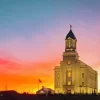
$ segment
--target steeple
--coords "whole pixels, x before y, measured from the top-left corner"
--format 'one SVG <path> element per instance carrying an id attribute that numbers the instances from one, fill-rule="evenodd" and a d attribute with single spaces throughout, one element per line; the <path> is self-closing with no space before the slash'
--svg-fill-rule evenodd
<path id="1" fill-rule="evenodd" d="M 76 38 L 73 32 L 72 31 L 72 25 L 70 25 L 70 30 L 66 37 L 67 40 L 69 37 L 73 39 L 77 39 Z"/>
<path id="2" fill-rule="evenodd" d="M 65 39 L 65 51 L 75 51 L 76 47 L 76 44 L 77 40 L 73 32 L 72 31 L 72 25 L 70 25 L 70 30 Z"/>
<path id="3" fill-rule="evenodd" d="M 70 30 L 72 30 L 72 25 L 70 25 Z"/>
<path id="4" fill-rule="evenodd" d="M 77 40 L 73 32 L 72 31 L 72 25 L 70 25 L 70 30 L 67 35 L 65 39 L 65 52 L 63 54 L 63 61 L 65 62 L 68 61 L 66 60 L 70 58 L 71 59 L 75 59 L 73 60 L 78 59 L 79 59 L 79 58 L 78 54 L 76 50 L 76 46 Z"/>

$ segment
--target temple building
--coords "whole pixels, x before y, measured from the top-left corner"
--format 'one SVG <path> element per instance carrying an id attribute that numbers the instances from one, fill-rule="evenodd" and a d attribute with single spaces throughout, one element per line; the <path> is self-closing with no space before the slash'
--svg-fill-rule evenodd
<path id="1" fill-rule="evenodd" d="M 54 87 L 55 93 L 81 93 L 85 94 L 86 93 L 90 94 L 93 93 L 97 93 L 98 91 L 98 76 L 97 71 L 96 71 L 93 69 L 91 67 L 80 60 L 79 61 L 79 56 L 76 50 L 77 40 L 73 32 L 72 31 L 72 26 L 70 26 L 70 30 L 65 39 L 65 51 L 63 53 L 63 59 L 64 60 L 60 61 L 60 65 L 59 66 L 55 66 L 54 71 Z"/>

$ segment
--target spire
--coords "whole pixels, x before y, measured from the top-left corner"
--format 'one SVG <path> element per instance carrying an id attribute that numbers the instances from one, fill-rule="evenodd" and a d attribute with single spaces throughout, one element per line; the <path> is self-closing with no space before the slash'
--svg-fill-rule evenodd
<path id="1" fill-rule="evenodd" d="M 70 25 L 70 30 L 72 30 L 72 25 Z"/>
<path id="2" fill-rule="evenodd" d="M 69 37 L 73 39 L 77 39 L 76 38 L 73 32 L 72 31 L 72 25 L 70 25 L 70 30 L 65 39 L 69 38 Z"/>

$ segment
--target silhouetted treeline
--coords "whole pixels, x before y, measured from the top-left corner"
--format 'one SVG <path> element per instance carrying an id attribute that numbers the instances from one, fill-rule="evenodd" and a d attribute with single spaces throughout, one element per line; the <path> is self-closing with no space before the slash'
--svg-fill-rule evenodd
<path id="1" fill-rule="evenodd" d="M 26 93 L 20 94 L 15 91 L 1 91 L 0 94 L 0 100 L 100 100 L 100 95 L 98 94 L 99 95 L 94 94 L 88 95 L 90 94 L 83 94 L 85 95 L 79 94 L 72 94 L 74 95 L 70 94 L 57 94 L 51 95 L 53 94 L 44 95 L 40 95 L 30 94 Z"/>

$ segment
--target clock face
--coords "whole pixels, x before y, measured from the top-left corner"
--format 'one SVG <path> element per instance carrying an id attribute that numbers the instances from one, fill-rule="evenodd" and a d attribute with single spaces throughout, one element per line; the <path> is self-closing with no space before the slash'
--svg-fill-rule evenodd
<path id="1" fill-rule="evenodd" d="M 71 64 L 71 62 L 72 61 L 68 60 L 67 64 Z"/>

